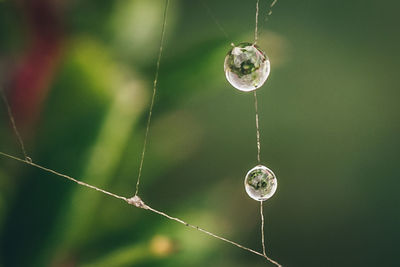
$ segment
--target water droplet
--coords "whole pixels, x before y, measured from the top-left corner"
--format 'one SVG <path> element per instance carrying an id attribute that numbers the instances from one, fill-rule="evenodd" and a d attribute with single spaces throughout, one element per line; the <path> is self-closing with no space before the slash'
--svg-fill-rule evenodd
<path id="1" fill-rule="evenodd" d="M 230 50 L 225 58 L 224 67 L 226 77 L 230 84 L 238 90 L 247 92 L 255 90 L 262 86 L 268 78 L 270 70 L 270 63 L 268 58 L 266 55 L 257 45 L 249 43 L 240 43 L 239 45 L 235 46 Z"/>
<path id="2" fill-rule="evenodd" d="M 258 165 L 251 169 L 247 174 L 245 178 L 245 189 L 248 195 L 252 198 L 258 201 L 264 201 L 268 199 L 273 196 L 277 188 L 277 182 L 275 174 L 271 170 L 266 167 L 262 165 Z"/>
<path id="3" fill-rule="evenodd" d="M 25 159 L 26 162 L 31 163 L 33 162 L 31 158 L 27 156 Z"/>

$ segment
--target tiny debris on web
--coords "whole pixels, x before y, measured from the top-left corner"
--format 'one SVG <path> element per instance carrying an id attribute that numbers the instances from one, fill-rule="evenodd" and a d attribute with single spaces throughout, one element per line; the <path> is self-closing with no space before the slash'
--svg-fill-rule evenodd
<path id="1" fill-rule="evenodd" d="M 139 208 L 145 209 L 149 209 L 149 207 L 143 202 L 139 196 L 136 195 L 128 199 L 126 199 L 126 202 L 131 205 L 133 205 Z"/>

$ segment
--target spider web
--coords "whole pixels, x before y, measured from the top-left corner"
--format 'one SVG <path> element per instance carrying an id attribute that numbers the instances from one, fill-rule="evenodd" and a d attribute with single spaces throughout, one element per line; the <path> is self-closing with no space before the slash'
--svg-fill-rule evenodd
<path id="1" fill-rule="evenodd" d="M 156 69 L 153 84 L 153 88 L 146 126 L 143 146 L 141 154 L 136 186 L 134 197 L 125 197 L 87 183 L 73 177 L 38 164 L 34 162 L 27 152 L 23 141 L 17 127 L 14 117 L 3 88 L 0 88 L 1 97 L 6 108 L 10 122 L 23 156 L 22 158 L 0 151 L 0 155 L 6 158 L 14 160 L 18 162 L 26 164 L 43 171 L 69 180 L 81 186 L 83 186 L 109 196 L 123 201 L 132 206 L 152 212 L 169 219 L 201 232 L 211 237 L 233 245 L 241 249 L 262 257 L 271 263 L 277 266 L 282 266 L 276 261 L 267 256 L 265 247 L 264 226 L 263 201 L 260 201 L 261 231 L 262 252 L 257 251 L 200 227 L 168 214 L 152 207 L 145 203 L 139 195 L 139 191 L 143 167 L 149 135 L 151 120 L 158 86 L 157 88 L 160 65 L 164 47 L 165 35 L 166 31 L 169 0 L 165 0 L 165 3 L 161 33 L 159 49 L 156 65 Z M 260 165 L 261 161 L 260 156 L 261 152 L 260 133 L 258 107 L 257 94 L 254 90 L 255 121 L 256 126 L 257 161 Z M 212 12 L 204 0 L 200 0 L 208 14 L 227 39 L 229 36 Z M 259 9 L 259 0 L 256 0 L 256 6 L 254 40 L 254 44 L 257 43 L 259 31 L 258 27 Z M 272 9 L 278 0 L 273 0 L 269 7 L 266 19 L 272 14 Z"/>

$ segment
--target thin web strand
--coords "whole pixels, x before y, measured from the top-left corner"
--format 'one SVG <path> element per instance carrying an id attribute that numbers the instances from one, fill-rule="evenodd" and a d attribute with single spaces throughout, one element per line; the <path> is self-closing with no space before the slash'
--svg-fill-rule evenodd
<path id="1" fill-rule="evenodd" d="M 264 222 L 263 205 L 263 201 L 260 201 L 260 208 L 261 224 L 261 229 L 262 243 L 262 247 L 263 255 L 266 256 L 265 238 L 264 227 Z"/>
<path id="2" fill-rule="evenodd" d="M 240 244 L 215 234 L 199 227 L 188 223 L 178 218 L 169 215 L 163 212 L 153 208 L 147 205 L 137 196 L 130 198 L 123 197 L 100 188 L 83 182 L 70 176 L 61 173 L 46 167 L 40 165 L 11 155 L 0 151 L 0 155 L 10 159 L 15 160 L 19 162 L 24 163 L 47 172 L 55 175 L 69 180 L 79 185 L 95 190 L 99 192 L 124 201 L 136 207 L 144 209 L 160 215 L 171 220 L 175 221 L 197 230 L 206 234 L 212 237 L 233 245 L 239 248 L 247 251 L 264 258 L 273 264 L 277 266 L 281 266 L 281 265 L 264 254 L 244 246 Z"/>
<path id="3" fill-rule="evenodd" d="M 273 1 L 270 6 L 269 9 L 267 16 L 268 19 L 268 16 L 272 15 L 272 9 L 277 2 L 279 0 L 273 0 Z"/>
<path id="4" fill-rule="evenodd" d="M 178 218 L 174 217 L 171 216 L 163 212 L 157 210 L 150 207 L 147 208 L 147 209 L 160 215 L 185 225 L 185 226 L 190 227 L 206 234 L 220 240 L 231 244 L 239 248 L 260 256 L 266 259 L 273 264 L 277 266 L 281 266 L 279 263 L 266 256 L 265 251 L 263 254 L 240 244 L 225 238 L 217 235 L 213 233 L 194 225 L 192 225 Z"/>
<path id="5" fill-rule="evenodd" d="M 23 155 L 26 161 L 31 162 L 32 162 L 32 160 L 27 154 L 24 143 L 16 125 L 14 117 L 7 99 L 3 89 L 0 89 L 0 93 L 4 103 L 7 110 L 8 116 L 10 121 L 15 135 L 17 139 L 19 145 L 21 149 Z"/>
<path id="6" fill-rule="evenodd" d="M 269 18 L 272 14 L 273 7 L 275 6 L 278 0 L 272 0 L 271 4 L 268 5 L 266 9 L 267 9 L 267 10 L 264 21 L 266 22 L 270 19 Z M 264 25 L 262 22 L 261 24 L 258 28 L 258 34 L 259 36 L 261 31 L 262 33 L 264 26 Z"/>
<path id="7" fill-rule="evenodd" d="M 258 40 L 258 24 L 259 8 L 259 0 L 257 0 L 256 4 L 256 8 L 255 23 L 255 31 L 254 36 L 255 34 L 255 40 L 254 44 L 256 44 Z"/>
<path id="8" fill-rule="evenodd" d="M 20 162 L 25 163 L 49 173 L 53 174 L 60 177 L 65 178 L 78 184 L 95 190 L 100 192 L 118 199 L 125 200 L 126 202 L 127 198 L 117 195 L 97 187 L 86 183 L 76 179 L 72 177 L 53 170 L 49 168 L 39 165 L 31 161 L 25 160 L 5 153 L 0 151 L 0 155 L 1 155 Z"/>
<path id="9" fill-rule="evenodd" d="M 157 89 L 157 85 L 159 73 L 160 64 L 163 50 L 164 39 L 165 35 L 167 18 L 167 13 L 169 4 L 169 0 L 166 0 L 166 2 L 164 12 L 162 28 L 161 35 L 159 52 L 157 61 L 156 68 L 155 76 L 153 84 L 153 90 L 150 107 L 149 108 L 148 118 L 146 128 L 144 141 L 140 162 L 136 187 L 135 195 L 137 195 L 139 190 L 140 180 L 141 177 L 144 160 L 147 145 L 150 126 L 155 99 L 155 97 Z"/>
<path id="10" fill-rule="evenodd" d="M 257 94 L 255 90 L 254 93 L 254 99 L 255 113 L 256 131 L 256 135 L 257 153 L 257 160 L 260 165 L 261 162 L 261 157 L 260 159 L 261 150 L 260 133 L 259 121 L 258 104 Z"/>
<path id="11" fill-rule="evenodd" d="M 257 160 L 259 165 L 261 161 L 260 156 L 261 151 L 260 136 L 259 122 L 258 109 L 258 105 L 257 94 L 255 90 L 254 93 L 254 99 L 255 113 L 256 129 L 256 133 L 257 155 Z M 260 204 L 261 226 L 261 239 L 263 256 L 267 257 L 266 255 L 265 246 L 264 225 L 263 207 L 263 203 L 261 200 Z M 256 5 L 255 26 L 255 41 L 254 43 L 256 44 L 258 40 L 258 27 L 259 5 L 259 0 L 257 0 Z"/>
<path id="12" fill-rule="evenodd" d="M 216 25 L 217 27 L 223 34 L 226 38 L 230 38 L 229 37 L 227 33 L 211 10 L 204 0 L 200 0 L 200 1 L 205 9 L 206 9 L 207 13 Z"/>

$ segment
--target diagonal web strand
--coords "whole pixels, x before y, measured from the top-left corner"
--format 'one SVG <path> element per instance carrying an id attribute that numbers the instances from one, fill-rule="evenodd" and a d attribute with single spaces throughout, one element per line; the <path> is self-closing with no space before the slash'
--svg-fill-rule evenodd
<path id="1" fill-rule="evenodd" d="M 164 39 L 165 35 L 167 18 L 167 13 L 169 4 L 169 0 L 166 0 L 163 18 L 163 21 L 161 35 L 159 52 L 157 61 L 156 68 L 155 76 L 153 84 L 153 90 L 150 107 L 149 108 L 148 118 L 146 128 L 144 141 L 140 162 L 138 174 L 136 186 L 135 196 L 138 194 L 140 182 L 144 160 L 147 145 L 150 126 L 155 99 L 155 97 L 157 90 L 157 85 L 159 73 L 160 64 L 163 50 Z"/>
<path id="2" fill-rule="evenodd" d="M 269 18 L 272 14 L 273 7 L 275 6 L 278 1 L 279 0 L 272 0 L 271 4 L 268 4 L 267 8 L 267 12 L 265 14 L 264 20 L 266 23 L 269 19 Z M 257 32 L 258 32 L 258 34 L 263 30 L 264 26 L 264 24 L 261 24 Z"/>
<path id="3" fill-rule="evenodd" d="M 279 0 L 273 0 L 270 6 L 269 5 L 269 10 L 267 16 L 273 15 L 272 14 L 272 9 L 277 2 Z"/>
<path id="4" fill-rule="evenodd" d="M 137 195 L 131 198 L 127 198 L 110 192 L 92 185 L 83 182 L 75 178 L 40 165 L 11 155 L 0 151 L 0 155 L 7 158 L 26 164 L 44 171 L 69 180 L 76 183 L 80 185 L 110 196 L 124 201 L 136 207 L 144 209 L 160 215 L 170 220 L 172 220 L 199 231 L 204 233 L 212 237 L 233 245 L 239 248 L 264 258 L 273 264 L 277 266 L 282 266 L 272 259 L 262 253 L 256 251 L 252 249 L 235 242 L 206 230 L 197 226 L 190 224 L 186 222 L 181 219 L 171 216 L 163 212 L 153 208 L 144 203 Z"/>
<path id="5" fill-rule="evenodd" d="M 228 34 L 222 26 L 218 19 L 216 17 L 213 13 L 209 7 L 206 3 L 205 0 L 199 0 L 202 4 L 210 18 L 211 18 L 223 35 L 227 38 L 229 37 Z"/>
<path id="6" fill-rule="evenodd" d="M 12 113 L 11 108 L 9 104 L 3 88 L 0 88 L 0 93 L 5 106 L 6 107 L 8 116 L 11 123 L 12 128 L 19 144 L 23 155 L 26 161 L 30 161 L 31 162 L 32 160 L 27 154 L 24 143 L 16 125 L 14 117 Z"/>
<path id="7" fill-rule="evenodd" d="M 31 161 L 25 160 L 8 154 L 0 151 L 0 155 L 1 155 L 20 162 L 25 163 L 32 166 L 42 170 L 44 171 L 55 175 L 69 180 L 74 182 L 82 186 L 84 186 L 95 190 L 118 199 L 127 200 L 126 198 L 112 193 L 105 190 L 78 180 L 70 176 L 61 173 L 51 169 L 37 164 Z"/>

